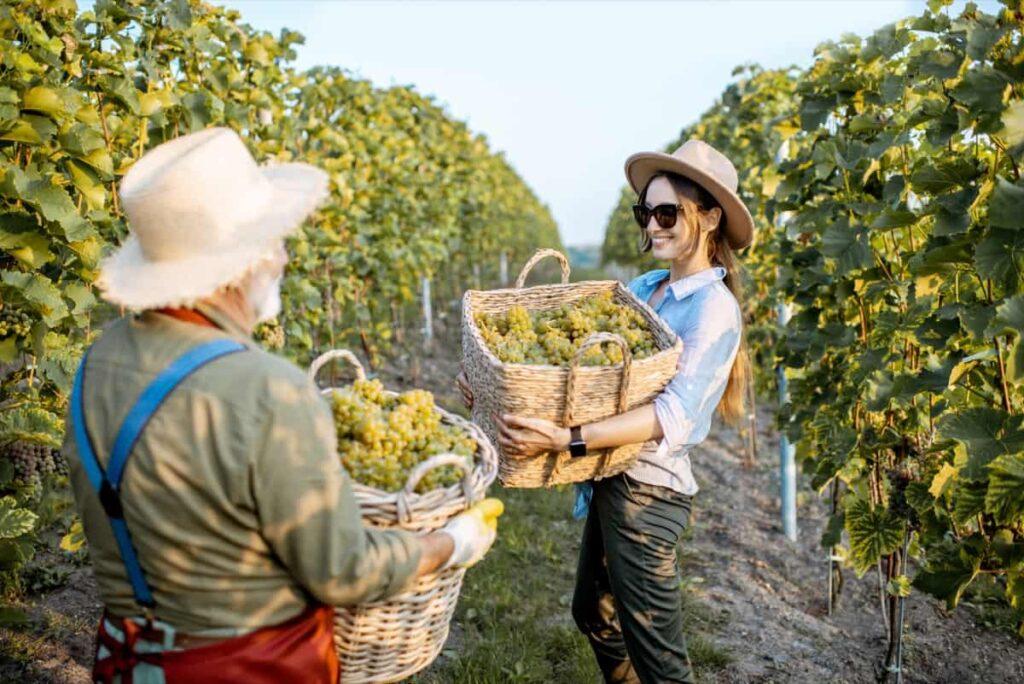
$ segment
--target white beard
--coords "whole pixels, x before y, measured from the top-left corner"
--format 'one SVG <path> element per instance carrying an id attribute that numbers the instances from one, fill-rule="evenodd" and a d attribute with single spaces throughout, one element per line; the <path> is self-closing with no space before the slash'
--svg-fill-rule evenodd
<path id="1" fill-rule="evenodd" d="M 282 306 L 281 295 L 282 276 L 272 278 L 263 273 L 255 273 L 250 278 L 247 288 L 247 295 L 254 308 L 257 322 L 263 322 L 277 317 L 281 311 Z"/>

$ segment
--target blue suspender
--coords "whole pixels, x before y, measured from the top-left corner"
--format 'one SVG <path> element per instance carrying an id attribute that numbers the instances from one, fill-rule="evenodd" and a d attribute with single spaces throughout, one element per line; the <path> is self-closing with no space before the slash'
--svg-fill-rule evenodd
<path id="1" fill-rule="evenodd" d="M 179 357 L 145 388 L 120 427 L 105 472 L 97 459 L 85 424 L 82 385 L 88 351 L 84 356 L 76 374 L 71 397 L 71 419 L 76 446 L 84 469 L 108 517 L 137 602 L 143 607 L 151 609 L 155 604 L 149 587 L 146 581 L 125 522 L 119 494 L 121 481 L 126 463 L 133 448 L 151 418 L 159 408 L 166 397 L 187 377 L 208 363 L 222 356 L 244 350 L 245 346 L 233 340 L 219 339 L 193 348 Z"/>

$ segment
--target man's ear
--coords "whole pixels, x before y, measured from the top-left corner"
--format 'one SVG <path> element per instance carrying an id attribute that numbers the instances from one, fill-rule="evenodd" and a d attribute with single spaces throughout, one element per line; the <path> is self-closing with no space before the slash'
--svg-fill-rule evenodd
<path id="1" fill-rule="evenodd" d="M 700 227 L 702 232 L 707 233 L 715 229 L 719 226 L 722 215 L 722 210 L 718 207 L 714 207 L 708 210 L 700 212 Z"/>

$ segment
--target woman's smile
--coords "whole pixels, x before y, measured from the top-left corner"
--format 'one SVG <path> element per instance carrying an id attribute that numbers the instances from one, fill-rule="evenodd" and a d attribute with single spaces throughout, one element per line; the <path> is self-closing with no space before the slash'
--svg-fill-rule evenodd
<path id="1" fill-rule="evenodd" d="M 650 233 L 651 239 L 652 255 L 658 259 L 673 259 L 678 255 L 679 235 L 674 231 L 669 232 L 664 232 Z"/>
<path id="2" fill-rule="evenodd" d="M 675 236 L 671 234 L 667 234 L 661 235 L 652 236 L 652 243 L 654 248 L 663 248 L 668 246 L 674 240 Z"/>

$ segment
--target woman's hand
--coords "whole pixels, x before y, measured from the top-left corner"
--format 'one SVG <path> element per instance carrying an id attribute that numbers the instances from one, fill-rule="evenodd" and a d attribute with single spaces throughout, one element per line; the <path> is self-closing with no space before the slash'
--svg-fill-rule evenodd
<path id="1" fill-rule="evenodd" d="M 464 404 L 468 409 L 472 409 L 474 401 L 474 396 L 467 379 L 464 369 L 460 369 L 460 371 L 456 378 L 456 382 L 462 394 Z"/>
<path id="2" fill-rule="evenodd" d="M 498 441 L 505 455 L 516 457 L 530 457 L 546 452 L 567 450 L 571 437 L 569 428 L 564 428 L 548 420 L 504 414 L 494 417 L 499 433 Z"/>

